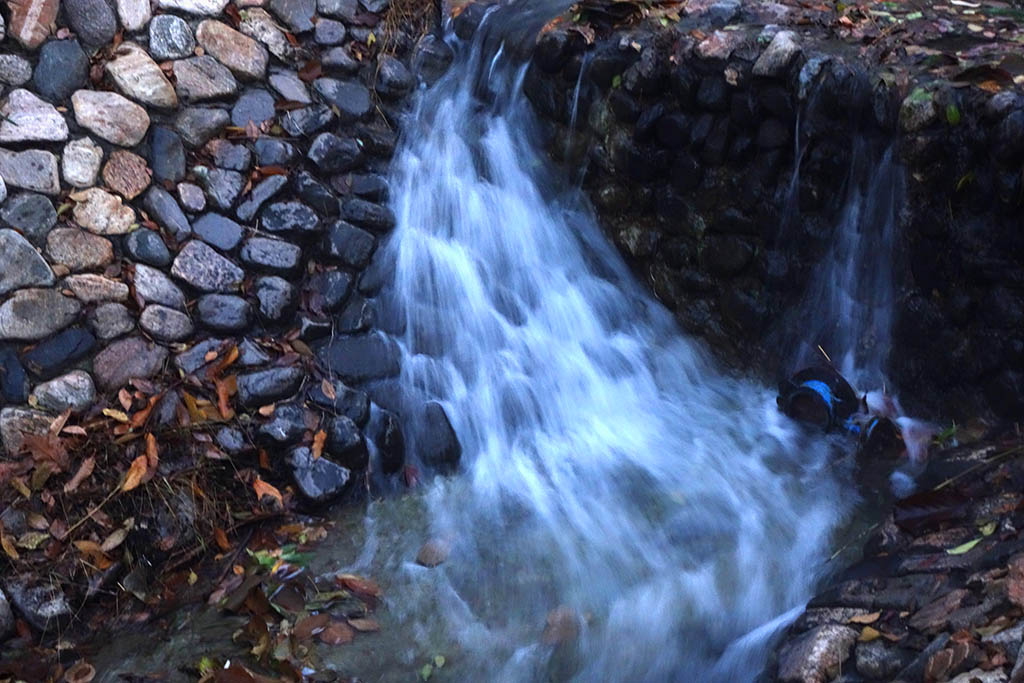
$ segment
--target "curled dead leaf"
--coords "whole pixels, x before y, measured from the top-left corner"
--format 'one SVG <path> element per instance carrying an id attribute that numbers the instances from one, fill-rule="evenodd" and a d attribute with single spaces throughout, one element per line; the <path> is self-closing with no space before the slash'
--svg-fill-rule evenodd
<path id="1" fill-rule="evenodd" d="M 132 490 L 139 486 L 148 469 L 148 460 L 146 455 L 140 455 L 132 461 L 121 487 L 122 491 L 127 492 Z"/>

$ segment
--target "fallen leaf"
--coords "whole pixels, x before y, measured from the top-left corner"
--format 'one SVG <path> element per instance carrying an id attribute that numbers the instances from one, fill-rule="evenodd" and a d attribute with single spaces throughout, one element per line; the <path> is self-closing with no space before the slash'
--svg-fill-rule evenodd
<path id="1" fill-rule="evenodd" d="M 870 642 L 880 637 L 881 633 L 870 626 L 865 626 L 862 631 L 858 639 L 861 642 Z"/>
<path id="2" fill-rule="evenodd" d="M 380 630 L 380 625 L 375 619 L 369 618 L 348 618 L 348 624 L 357 631 L 362 632 L 375 632 Z"/>
<path id="3" fill-rule="evenodd" d="M 124 423 L 130 423 L 129 418 L 125 412 L 110 408 L 103 408 L 102 414 L 115 420 Z"/>
<path id="4" fill-rule="evenodd" d="M 11 560 L 19 560 L 20 556 L 16 549 L 14 544 L 9 536 L 0 529 L 0 546 Z"/>
<path id="5" fill-rule="evenodd" d="M 223 551 L 230 551 L 231 545 L 224 530 L 217 526 L 214 530 L 214 537 L 218 547 Z"/>
<path id="6" fill-rule="evenodd" d="M 277 488 L 258 478 L 253 483 L 253 488 L 257 495 L 258 499 L 262 500 L 264 496 L 269 496 L 276 500 L 278 504 L 283 505 L 283 501 L 281 493 Z"/>
<path id="7" fill-rule="evenodd" d="M 48 540 L 51 536 L 47 533 L 39 531 L 30 531 L 21 535 L 16 542 L 17 547 L 28 550 L 36 550 L 44 542 Z"/>
<path id="8" fill-rule="evenodd" d="M 93 541 L 85 540 L 77 540 L 73 544 L 88 560 L 92 564 L 100 570 L 104 570 L 108 568 L 112 565 L 112 561 L 101 548 L 99 544 Z"/>
<path id="9" fill-rule="evenodd" d="M 95 466 L 95 459 L 92 455 L 82 461 L 78 469 L 71 479 L 64 485 L 63 490 L 66 493 L 73 493 L 80 485 L 84 481 L 93 473 Z"/>
<path id="10" fill-rule="evenodd" d="M 961 555 L 967 553 L 980 543 L 983 537 L 979 537 L 972 540 L 947 550 L 946 553 L 950 555 Z"/>
<path id="11" fill-rule="evenodd" d="M 103 542 L 100 547 L 103 552 L 108 553 L 119 547 L 127 537 L 128 531 L 125 527 L 120 527 L 112 532 Z"/>
<path id="12" fill-rule="evenodd" d="M 322 455 L 326 441 L 327 435 L 325 431 L 321 429 L 315 433 L 312 445 L 311 452 L 314 459 L 318 459 Z"/>
<path id="13" fill-rule="evenodd" d="M 376 598 L 381 596 L 382 592 L 379 586 L 375 581 L 354 575 L 350 574 L 341 574 L 336 577 L 336 582 L 345 588 L 357 594 Z"/>
<path id="14" fill-rule="evenodd" d="M 78 662 L 66 671 L 63 679 L 65 683 L 89 683 L 95 678 L 96 672 L 95 668 L 83 659 Z"/>
<path id="15" fill-rule="evenodd" d="M 318 634 L 326 628 L 330 621 L 330 616 L 326 613 L 321 613 L 303 618 L 296 622 L 293 633 L 298 640 L 307 640 Z"/>
<path id="16" fill-rule="evenodd" d="M 339 621 L 333 621 L 319 633 L 318 637 L 323 643 L 333 645 L 338 645 L 351 642 L 355 636 L 355 632 L 347 625 Z"/>
<path id="17" fill-rule="evenodd" d="M 146 474 L 148 469 L 148 460 L 146 455 L 140 455 L 133 460 L 122 484 L 122 491 L 131 491 L 139 485 Z"/>
<path id="18" fill-rule="evenodd" d="M 871 624 L 877 621 L 881 617 L 881 612 L 873 612 L 873 613 L 861 615 L 855 615 L 848 620 L 848 623 L 861 624 Z"/>

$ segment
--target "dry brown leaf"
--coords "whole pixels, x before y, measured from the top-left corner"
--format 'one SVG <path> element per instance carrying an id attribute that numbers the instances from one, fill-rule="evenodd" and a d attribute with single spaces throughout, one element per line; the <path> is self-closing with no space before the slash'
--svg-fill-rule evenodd
<path id="1" fill-rule="evenodd" d="M 95 459 L 92 455 L 82 461 L 78 469 L 71 479 L 64 485 L 63 490 L 66 493 L 72 493 L 79 487 L 81 483 L 93 473 L 95 466 Z"/>
<path id="2" fill-rule="evenodd" d="M 882 612 L 872 612 L 874 613 L 853 616 L 848 621 L 848 623 L 860 624 L 865 625 L 875 623 L 880 617 Z"/>
<path id="3" fill-rule="evenodd" d="M 355 632 L 347 625 L 338 621 L 333 621 L 319 634 L 319 638 L 324 644 L 338 645 L 351 642 L 355 636 Z"/>
<path id="4" fill-rule="evenodd" d="M 325 612 L 318 614 L 308 616 L 299 620 L 295 625 L 293 633 L 296 638 L 300 640 L 308 640 L 325 629 L 330 621 L 330 616 Z"/>
<path id="5" fill-rule="evenodd" d="M 357 631 L 362 632 L 375 632 L 380 630 L 380 624 L 374 619 L 366 617 L 368 618 L 354 618 L 348 619 L 348 624 Z"/>
<path id="6" fill-rule="evenodd" d="M 253 483 L 253 488 L 260 500 L 265 496 L 269 496 L 275 499 L 279 504 L 283 505 L 283 500 L 280 491 L 272 485 L 258 478 Z"/>
<path id="7" fill-rule="evenodd" d="M 99 548 L 105 553 L 108 553 L 120 546 L 126 538 L 129 531 L 123 527 L 120 527 L 112 532 L 103 542 Z"/>
<path id="8" fill-rule="evenodd" d="M 87 540 L 74 541 L 73 545 L 87 558 L 89 562 L 101 570 L 105 570 L 112 565 L 112 561 L 101 548 L 99 544 L 93 541 Z"/>
<path id="9" fill-rule="evenodd" d="M 335 388 L 333 383 L 326 378 L 322 380 L 321 387 L 322 393 L 329 399 L 333 401 L 336 400 L 337 396 Z"/>
<path id="10" fill-rule="evenodd" d="M 231 545 L 224 530 L 217 526 L 214 530 L 214 535 L 215 541 L 220 549 L 225 552 L 231 549 Z"/>
<path id="11" fill-rule="evenodd" d="M 16 549 L 14 544 L 10 537 L 1 530 L 0 531 L 0 547 L 2 547 L 6 555 L 12 560 L 16 560 L 20 559 L 20 556 Z"/>
<path id="12" fill-rule="evenodd" d="M 96 671 L 93 666 L 83 659 L 79 661 L 65 672 L 63 679 L 65 683 L 90 683 L 95 677 Z"/>
<path id="13" fill-rule="evenodd" d="M 315 433 L 312 445 L 311 452 L 314 459 L 320 458 L 323 452 L 326 441 L 327 435 L 325 431 L 321 429 Z"/>
<path id="14" fill-rule="evenodd" d="M 381 596 L 382 592 L 379 586 L 375 581 L 351 574 L 341 574 L 336 577 L 336 582 L 345 588 L 357 594 L 376 598 Z"/>
<path id="15" fill-rule="evenodd" d="M 870 642 L 879 638 L 882 634 L 877 630 L 869 626 L 865 626 L 862 631 L 858 639 L 861 642 Z"/>
<path id="16" fill-rule="evenodd" d="M 275 404 L 270 404 L 262 406 L 257 410 L 259 414 L 264 417 L 269 417 L 274 414 L 275 408 Z"/>
<path id="17" fill-rule="evenodd" d="M 146 455 L 140 455 L 133 460 L 122 484 L 122 491 L 131 491 L 139 485 L 146 474 L 148 469 L 148 460 Z"/>

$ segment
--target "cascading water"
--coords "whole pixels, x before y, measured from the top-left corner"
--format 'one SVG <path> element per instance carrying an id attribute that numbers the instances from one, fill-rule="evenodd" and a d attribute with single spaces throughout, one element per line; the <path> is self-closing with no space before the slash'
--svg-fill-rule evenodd
<path id="1" fill-rule="evenodd" d="M 398 226 L 388 246 L 395 265 L 388 317 L 401 332 L 403 396 L 441 401 L 463 446 L 462 473 L 428 483 L 425 504 L 431 535 L 452 547 L 447 562 L 430 570 L 413 564 L 417 546 L 390 537 L 388 503 L 372 506 L 367 549 L 347 568 L 390 573 L 387 606 L 395 627 L 409 635 L 403 650 L 365 678 L 405 680 L 410 662 L 442 643 L 461 680 L 752 680 L 764 664 L 769 640 L 792 608 L 802 606 L 819 578 L 832 534 L 852 504 L 826 440 L 809 438 L 776 411 L 773 394 L 760 385 L 725 376 L 699 346 L 681 336 L 669 313 L 642 291 L 598 229 L 579 191 L 559 188 L 534 144 L 535 122 L 519 90 L 523 71 L 508 54 L 518 37 L 502 42 L 504 26 L 536 30 L 547 17 L 538 9 L 532 18 L 513 7 L 492 11 L 446 77 L 421 96 L 393 167 L 392 187 Z"/>

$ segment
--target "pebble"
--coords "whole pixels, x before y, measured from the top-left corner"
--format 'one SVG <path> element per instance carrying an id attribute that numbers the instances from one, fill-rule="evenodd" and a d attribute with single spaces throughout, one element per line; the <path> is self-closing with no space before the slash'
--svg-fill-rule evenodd
<path id="1" fill-rule="evenodd" d="M 170 342 L 179 342 L 184 341 L 192 335 L 194 329 L 191 319 L 181 311 L 157 304 L 147 305 L 140 316 L 139 322 L 140 328 L 159 341 Z"/>
<path id="2" fill-rule="evenodd" d="M 237 375 L 238 399 L 244 406 L 259 406 L 275 402 L 293 395 L 297 392 L 304 378 L 305 374 L 302 369 L 294 367 L 280 367 Z"/>
<path id="3" fill-rule="evenodd" d="M 331 380 L 329 383 L 334 395 L 329 397 L 323 390 L 324 383 L 317 383 L 310 386 L 309 398 L 315 403 L 331 413 L 347 417 L 359 426 L 365 426 L 369 418 L 370 410 L 370 400 L 366 393 L 352 389 L 339 380 Z"/>
<path id="4" fill-rule="evenodd" d="M 264 166 L 282 166 L 290 163 L 296 156 L 296 151 L 294 146 L 285 141 L 273 138 L 265 137 L 260 137 L 254 145 L 259 165 Z"/>
<path id="5" fill-rule="evenodd" d="M 13 403 L 17 404 L 26 402 L 29 392 L 29 382 L 28 377 L 15 349 L 10 346 L 0 346 L 0 402 Z"/>
<path id="6" fill-rule="evenodd" d="M 203 149 L 213 157 L 214 165 L 221 168 L 243 172 L 248 171 L 251 165 L 252 154 L 244 145 L 230 143 L 224 139 L 213 139 Z"/>
<path id="7" fill-rule="evenodd" d="M 35 403 L 41 408 L 57 413 L 61 413 L 68 409 L 75 413 L 80 413 L 92 406 L 96 399 L 96 389 L 92 378 L 86 371 L 76 370 L 36 386 L 32 394 Z"/>
<path id="8" fill-rule="evenodd" d="M 0 221 L 4 226 L 16 229 L 35 246 L 44 246 L 47 235 L 57 222 L 57 215 L 52 203 L 46 196 L 29 192 L 23 192 L 15 195 L 9 199 L 0 211 Z"/>
<path id="9" fill-rule="evenodd" d="M 317 136 L 310 145 L 307 157 L 322 171 L 326 173 L 342 173 L 358 167 L 363 161 L 363 155 L 360 146 L 354 139 L 347 137 L 341 137 L 328 132 L 324 132 Z"/>
<path id="10" fill-rule="evenodd" d="M 365 439 L 358 427 L 351 419 L 342 415 L 331 418 L 327 430 L 326 452 L 341 464 L 353 470 L 362 470 L 366 468 L 369 460 L 369 456 Z"/>
<path id="11" fill-rule="evenodd" d="M 73 298 L 67 297 L 53 289 L 21 289 L 16 292 L 0 306 L 0 339 L 13 339 L 31 341 L 43 339 L 70 325 L 77 317 L 81 309 L 81 304 Z"/>
<path id="12" fill-rule="evenodd" d="M 313 84 L 314 89 L 329 103 L 335 106 L 338 110 L 339 119 L 344 123 L 351 123 L 369 114 L 372 109 L 372 102 L 369 90 L 360 83 L 353 81 L 343 81 L 331 78 L 317 78 Z"/>
<path id="13" fill-rule="evenodd" d="M 107 186 L 127 199 L 133 199 L 143 192 L 149 185 L 152 173 L 143 158 L 129 151 L 119 149 L 112 152 L 107 163 L 103 168 L 102 177 Z"/>
<path id="14" fill-rule="evenodd" d="M 323 256 L 337 261 L 343 265 L 361 270 L 368 264 L 375 248 L 375 239 L 373 235 L 344 221 L 338 220 L 328 224 L 322 247 Z"/>
<path id="15" fill-rule="evenodd" d="M 42 378 L 54 377 L 92 352 L 96 345 L 96 339 L 90 332 L 79 326 L 72 326 L 41 342 L 23 355 L 23 362 L 32 374 Z"/>
<path id="16" fill-rule="evenodd" d="M 79 90 L 72 95 L 72 103 L 76 119 L 79 124 L 107 141 L 121 146 L 132 147 L 140 143 L 147 131 L 150 123 L 149 115 L 143 107 L 116 93 L 105 91 Z"/>
<path id="17" fill-rule="evenodd" d="M 104 237 L 76 228 L 55 228 L 46 237 L 46 252 L 52 263 L 64 265 L 73 272 L 100 269 L 110 264 L 113 259 L 113 247 L 110 241 Z"/>
<path id="18" fill-rule="evenodd" d="M 21 451 L 24 444 L 23 434 L 45 434 L 54 417 L 40 411 L 17 407 L 7 407 L 0 411 L 0 443 L 9 455 L 13 455 Z M 11 590 L 8 585 L 7 590 Z"/>
<path id="19" fill-rule="evenodd" d="M 174 276 L 199 290 L 206 292 L 229 292 L 238 288 L 245 276 L 244 271 L 233 263 L 218 253 L 211 247 L 198 240 L 192 240 L 185 245 L 174 261 L 171 272 Z"/>
<path id="20" fill-rule="evenodd" d="M 111 344 L 97 354 L 93 362 L 93 372 L 96 383 L 102 391 L 111 391 L 123 387 L 131 378 L 150 378 L 162 370 L 169 354 L 165 348 L 148 342 L 138 337 L 130 337 Z"/>
<path id="21" fill-rule="evenodd" d="M 33 88 L 38 95 L 52 102 L 65 103 L 77 89 L 84 87 L 88 81 L 89 59 L 76 39 L 70 40 L 50 40 L 40 49 L 38 62 L 33 75 Z"/>
<path id="22" fill-rule="evenodd" d="M 297 52 L 272 16 L 262 8 L 252 8 L 245 12 L 239 28 L 244 34 L 260 42 L 277 58 L 287 63 L 295 60 Z"/>
<path id="23" fill-rule="evenodd" d="M 30 91 L 21 88 L 11 91 L 0 110 L 0 142 L 51 141 L 62 141 L 68 138 L 68 124 L 54 106 L 42 100 Z"/>
<path id="24" fill-rule="evenodd" d="M 395 224 L 395 218 L 393 212 L 387 207 L 361 199 L 353 198 L 345 201 L 342 205 L 342 214 L 345 219 L 359 226 L 378 233 L 389 231 Z"/>
<path id="25" fill-rule="evenodd" d="M 341 44 L 344 40 L 346 36 L 346 29 L 344 23 L 332 19 L 322 18 L 316 23 L 314 36 L 317 43 L 321 45 L 331 46 Z"/>
<path id="26" fill-rule="evenodd" d="M 394 341 L 380 334 L 364 335 L 334 338 L 318 350 L 317 357 L 331 372 L 335 373 L 345 382 L 355 384 L 369 380 L 396 376 L 399 372 L 399 350 Z"/>
<path id="27" fill-rule="evenodd" d="M 203 107 L 191 107 L 181 111 L 175 119 L 174 128 L 186 144 L 193 148 L 200 147 L 222 131 L 230 121 L 230 115 L 224 109 Z"/>
<path id="28" fill-rule="evenodd" d="M 127 300 L 129 292 L 127 285 L 122 282 L 110 279 L 98 274 L 86 273 L 70 275 L 62 282 L 82 303 L 89 304 L 116 301 L 122 302 Z"/>
<path id="29" fill-rule="evenodd" d="M 186 161 L 184 147 L 180 136 L 171 129 L 164 126 L 153 126 L 150 135 L 150 148 L 149 159 L 154 178 L 158 181 L 177 182 L 184 179 L 186 171 Z"/>
<path id="30" fill-rule="evenodd" d="M 249 303 L 241 297 L 223 294 L 207 294 L 199 298 L 196 309 L 201 323 L 212 330 L 222 332 L 239 332 L 245 330 L 250 324 L 252 311 Z"/>
<path id="31" fill-rule="evenodd" d="M 255 292 L 259 305 L 259 311 L 262 317 L 272 322 L 281 322 L 293 311 L 297 300 L 295 288 L 286 280 L 277 276 L 261 276 L 255 282 Z"/>
<path id="32" fill-rule="evenodd" d="M 253 39 L 219 21 L 209 19 L 200 23 L 196 32 L 196 39 L 203 49 L 227 67 L 239 78 L 250 80 L 260 79 L 264 76 L 269 58 L 266 49 Z"/>
<path id="33" fill-rule="evenodd" d="M 125 306 L 119 303 L 106 303 L 96 307 L 88 315 L 88 322 L 96 337 L 104 341 L 108 341 L 129 333 L 135 328 L 134 318 Z"/>
<path id="34" fill-rule="evenodd" d="M 301 440 L 306 430 L 305 419 L 305 412 L 301 406 L 293 403 L 277 404 L 270 420 L 261 425 L 258 430 L 258 436 L 261 441 L 279 446 L 293 445 Z"/>
<path id="35" fill-rule="evenodd" d="M 269 0 L 270 10 L 289 26 L 293 32 L 300 33 L 314 29 L 313 19 L 316 14 L 317 8 L 316 0 Z"/>
<path id="36" fill-rule="evenodd" d="M 59 0 L 20 0 L 16 2 L 7 2 L 10 12 L 9 35 L 27 49 L 31 50 L 36 48 L 46 40 L 50 33 L 50 27 L 55 25 L 60 5 Z"/>
<path id="37" fill-rule="evenodd" d="M 190 14 L 197 15 L 216 16 L 221 14 L 228 3 L 228 0 L 157 0 L 157 4 L 160 9 L 167 10 L 179 10 Z"/>
<path id="38" fill-rule="evenodd" d="M 157 232 L 146 228 L 141 228 L 128 235 L 124 242 L 125 250 L 134 261 L 158 267 L 163 267 L 171 264 L 171 255 L 163 240 Z"/>
<path id="39" fill-rule="evenodd" d="M 196 102 L 225 97 L 233 94 L 237 91 L 238 85 L 230 70 L 208 55 L 173 61 L 173 71 L 176 81 L 176 89 L 179 96 L 186 102 Z"/>
<path id="40" fill-rule="evenodd" d="M 313 503 L 324 504 L 341 496 L 348 490 L 351 479 L 350 471 L 325 457 L 314 458 L 309 447 L 302 446 L 292 450 L 288 455 L 287 462 L 297 489 L 304 498 Z"/>
<path id="41" fill-rule="evenodd" d="M 309 285 L 314 295 L 319 301 L 323 310 L 331 312 L 339 309 L 346 301 L 351 293 L 352 285 L 352 276 L 347 272 L 335 270 L 329 270 L 318 274 L 311 278 Z"/>
<path id="42" fill-rule="evenodd" d="M 154 60 L 139 46 L 133 43 L 127 42 L 118 47 L 115 58 L 106 63 L 105 70 L 118 89 L 127 96 L 141 103 L 150 105 L 157 108 L 172 109 L 178 107 L 178 100 L 174 87 Z"/>
<path id="43" fill-rule="evenodd" d="M 186 21 L 172 14 L 161 14 L 153 18 L 149 25 L 149 51 L 153 58 L 161 61 L 185 58 L 192 55 L 196 45 L 194 37 L 191 29 Z"/>
<path id="44" fill-rule="evenodd" d="M 359 64 L 348 52 L 343 46 L 337 46 L 329 50 L 321 55 L 322 66 L 329 69 L 333 69 L 348 74 L 354 74 L 359 69 Z"/>
<path id="45" fill-rule="evenodd" d="M 766 49 L 757 60 L 752 68 L 754 76 L 771 77 L 778 77 L 782 76 L 793 60 L 801 51 L 797 36 L 793 31 L 784 30 L 776 33 Z"/>
<path id="46" fill-rule="evenodd" d="M 86 44 L 96 47 L 104 45 L 112 41 L 117 30 L 118 24 L 113 10 L 105 0 L 63 0 L 62 4 L 67 19 L 76 35 Z"/>
<path id="47" fill-rule="evenodd" d="M 214 207 L 222 211 L 228 211 L 232 206 L 244 188 L 246 182 L 245 177 L 235 171 L 220 168 L 206 169 L 202 167 L 195 167 L 194 170 L 203 184 L 208 197 Z"/>
<path id="48" fill-rule="evenodd" d="M 319 216 L 308 206 L 298 201 L 286 201 L 272 204 L 264 209 L 261 215 L 260 225 L 265 230 L 276 235 L 287 236 L 298 236 L 316 234 L 320 229 Z"/>
<path id="49" fill-rule="evenodd" d="M 406 66 L 398 59 L 389 55 L 381 55 L 378 59 L 375 90 L 383 96 L 393 99 L 401 98 L 412 90 L 415 84 L 415 78 Z"/>
<path id="50" fill-rule="evenodd" d="M 65 181 L 74 187 L 85 188 L 94 185 L 103 159 L 103 149 L 90 138 L 84 137 L 69 142 L 64 148 L 62 159 L 62 170 Z"/>
<path id="51" fill-rule="evenodd" d="M 0 57 L 0 82 L 13 86 L 19 86 L 24 84 L 32 78 L 32 64 L 22 56 L 10 54 L 2 54 Z"/>
<path id="52" fill-rule="evenodd" d="M 31 586 L 20 578 L 6 580 L 4 587 L 12 603 L 18 612 L 32 627 L 41 632 L 58 632 L 68 625 L 73 616 L 73 612 L 62 591 L 54 585 Z M 53 421 L 47 415 L 46 421 Z"/>
<path id="53" fill-rule="evenodd" d="M 40 287 L 52 285 L 55 281 L 55 275 L 45 260 L 21 234 L 9 229 L 1 229 L 0 234 L 0 296 L 25 287 Z"/>
<path id="54" fill-rule="evenodd" d="M 59 194 L 60 188 L 57 157 L 50 152 L 42 150 L 29 150 L 18 152 L 0 148 L 0 176 L 4 179 L 6 186 L 35 191 L 53 195 Z"/>
<path id="55" fill-rule="evenodd" d="M 144 206 L 154 220 L 161 226 L 168 230 L 178 242 L 188 238 L 191 233 L 191 228 L 187 219 L 172 195 L 159 186 L 153 185 L 147 192 L 143 201 Z"/>
<path id="56" fill-rule="evenodd" d="M 133 229 L 136 218 L 134 209 L 130 206 L 124 205 L 121 198 L 97 187 L 72 193 L 69 198 L 76 202 L 72 212 L 75 223 L 98 235 L 115 235 L 126 234 Z"/>
<path id="57" fill-rule="evenodd" d="M 116 3 L 117 10 L 121 23 L 127 31 L 135 32 L 140 30 L 145 27 L 150 20 L 152 13 L 149 0 L 117 0 Z"/>
<path id="58" fill-rule="evenodd" d="M 333 111 L 325 105 L 312 105 L 301 109 L 288 111 L 281 116 L 281 125 L 288 134 L 295 137 L 306 137 L 316 133 L 329 125 L 334 117 Z"/>
<path id="59" fill-rule="evenodd" d="M 206 213 L 193 223 L 193 231 L 200 239 L 222 251 L 232 251 L 238 246 L 244 235 L 243 228 L 231 219 L 216 213 Z"/>
<path id="60" fill-rule="evenodd" d="M 338 18 L 346 22 L 351 23 L 355 21 L 360 12 L 359 6 L 357 0 L 318 0 L 318 9 L 320 14 Z"/>
<path id="61" fill-rule="evenodd" d="M 135 265 L 133 282 L 137 296 L 145 303 L 159 304 L 165 306 L 185 310 L 186 304 L 185 296 L 179 287 L 173 283 L 167 275 L 159 269 L 141 263 Z"/>
<path id="62" fill-rule="evenodd" d="M 283 99 L 292 102 L 298 102 L 304 104 L 311 104 L 312 102 L 305 83 L 299 78 L 296 72 L 290 71 L 277 70 L 272 72 L 268 80 L 271 87 L 278 92 Z"/>
<path id="63" fill-rule="evenodd" d="M 274 119 L 276 114 L 274 106 L 274 97 L 264 89 L 253 89 L 242 94 L 232 107 L 231 116 L 233 125 L 244 128 L 250 121 L 259 126 L 265 122 Z"/>
<path id="64" fill-rule="evenodd" d="M 192 213 L 198 213 L 204 211 L 206 207 L 206 199 L 205 194 L 199 186 L 191 183 L 181 183 L 177 186 L 179 201 L 184 209 Z"/>
<path id="65" fill-rule="evenodd" d="M 431 401 L 426 403 L 424 408 L 422 433 L 418 435 L 416 446 L 418 452 L 426 464 L 436 467 L 452 467 L 457 464 L 461 456 L 461 446 L 453 428 L 442 406 L 437 401 Z"/>
<path id="66" fill-rule="evenodd" d="M 281 240 L 259 237 L 254 237 L 246 240 L 241 249 L 240 257 L 243 262 L 251 267 L 283 275 L 294 273 L 302 263 L 302 249 L 296 245 Z"/>
<path id="67" fill-rule="evenodd" d="M 210 364 L 206 357 L 211 351 L 219 355 L 225 348 L 225 340 L 213 338 L 209 338 L 194 344 L 186 350 L 175 355 L 174 364 L 185 374 L 193 374 Z"/>
<path id="68" fill-rule="evenodd" d="M 293 175 L 293 188 L 295 192 L 301 199 L 323 215 L 336 216 L 340 213 L 340 206 L 337 198 L 326 185 L 317 180 L 312 174 L 303 169 Z"/>
<path id="69" fill-rule="evenodd" d="M 260 182 L 252 191 L 249 198 L 237 207 L 236 216 L 244 222 L 250 221 L 257 213 L 265 202 L 272 198 L 282 190 L 288 182 L 286 176 L 280 175 L 272 175 Z"/>

